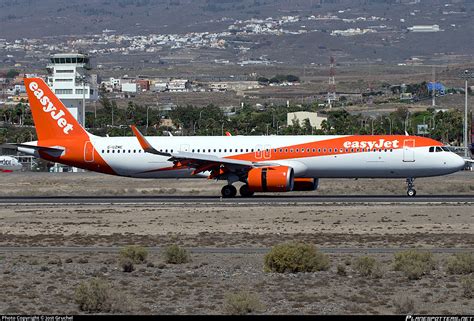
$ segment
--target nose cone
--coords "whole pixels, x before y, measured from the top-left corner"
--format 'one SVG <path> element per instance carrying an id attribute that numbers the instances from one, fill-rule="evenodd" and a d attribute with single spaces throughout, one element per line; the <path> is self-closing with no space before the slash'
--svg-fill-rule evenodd
<path id="1" fill-rule="evenodd" d="M 458 155 L 457 155 L 453 153 L 452 161 L 451 159 L 450 163 L 451 167 L 456 170 L 458 171 L 464 169 L 464 168 L 466 165 L 466 163 L 464 159 Z"/>

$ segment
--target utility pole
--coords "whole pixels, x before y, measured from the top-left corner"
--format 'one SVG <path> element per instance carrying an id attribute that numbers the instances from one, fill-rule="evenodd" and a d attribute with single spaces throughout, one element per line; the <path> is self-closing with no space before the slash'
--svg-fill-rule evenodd
<path id="1" fill-rule="evenodd" d="M 467 159 L 468 155 L 468 80 L 474 78 L 474 73 L 469 70 L 465 70 L 461 76 L 465 81 L 465 103 L 464 124 L 464 155 Z"/>
<path id="2" fill-rule="evenodd" d="M 436 106 L 435 95 L 436 90 L 435 87 L 436 78 L 435 77 L 435 68 L 433 65 L 432 70 L 432 107 L 434 107 Z"/>
<path id="3" fill-rule="evenodd" d="M 82 83 L 83 87 L 82 94 L 83 92 L 82 109 L 82 125 L 84 129 L 85 127 L 85 76 L 82 76 Z"/>

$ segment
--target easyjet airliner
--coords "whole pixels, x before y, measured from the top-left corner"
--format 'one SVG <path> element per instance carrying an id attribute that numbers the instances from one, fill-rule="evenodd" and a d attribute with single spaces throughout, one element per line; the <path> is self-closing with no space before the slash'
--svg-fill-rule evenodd
<path id="1" fill-rule="evenodd" d="M 405 178 L 407 183 L 407 195 L 415 196 L 414 178 L 449 174 L 462 169 L 465 165 L 465 160 L 451 152 L 439 142 L 425 137 L 394 135 L 296 136 L 233 136 L 211 137 L 207 136 L 177 137 L 144 137 L 135 126 L 131 126 L 136 137 L 99 137 L 86 132 L 41 78 L 28 78 L 24 80 L 39 140 L 16 145 L 19 151 L 51 161 L 107 174 L 141 178 L 169 178 L 204 177 L 227 181 L 221 192 L 223 197 L 233 197 L 238 193 L 234 183 L 241 182 L 240 194 L 246 198 L 257 192 L 283 192 L 316 190 L 320 178 Z"/>

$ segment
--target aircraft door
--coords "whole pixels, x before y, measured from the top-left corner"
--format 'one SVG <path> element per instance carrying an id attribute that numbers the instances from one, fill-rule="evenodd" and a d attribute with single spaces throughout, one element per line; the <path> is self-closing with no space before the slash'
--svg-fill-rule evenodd
<path id="1" fill-rule="evenodd" d="M 271 158 L 271 154 L 272 148 L 271 150 L 271 145 L 266 145 L 264 146 L 263 157 L 265 159 L 269 159 Z"/>
<path id="2" fill-rule="evenodd" d="M 91 142 L 90 141 L 86 141 L 84 147 L 84 161 L 87 162 L 94 162 L 94 148 Z"/>
<path id="3" fill-rule="evenodd" d="M 258 159 L 262 159 L 263 150 L 263 146 L 261 145 L 257 145 L 255 148 L 255 158 Z"/>
<path id="4" fill-rule="evenodd" d="M 403 161 L 406 162 L 414 162 L 415 160 L 415 150 L 414 152 L 415 144 L 415 140 L 413 139 L 406 139 L 408 140 L 404 140 L 403 155 Z"/>

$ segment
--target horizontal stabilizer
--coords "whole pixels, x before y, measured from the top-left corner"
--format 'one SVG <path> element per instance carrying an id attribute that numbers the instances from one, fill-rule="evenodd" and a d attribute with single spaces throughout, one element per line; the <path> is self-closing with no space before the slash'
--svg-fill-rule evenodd
<path id="1" fill-rule="evenodd" d="M 36 151 L 37 152 L 45 152 L 54 157 L 58 157 L 62 155 L 65 150 L 65 148 L 61 147 L 49 147 L 33 145 L 25 144 L 19 144 L 13 143 L 15 144 L 9 144 L 7 145 L 15 146 L 18 148 L 32 149 Z"/>

